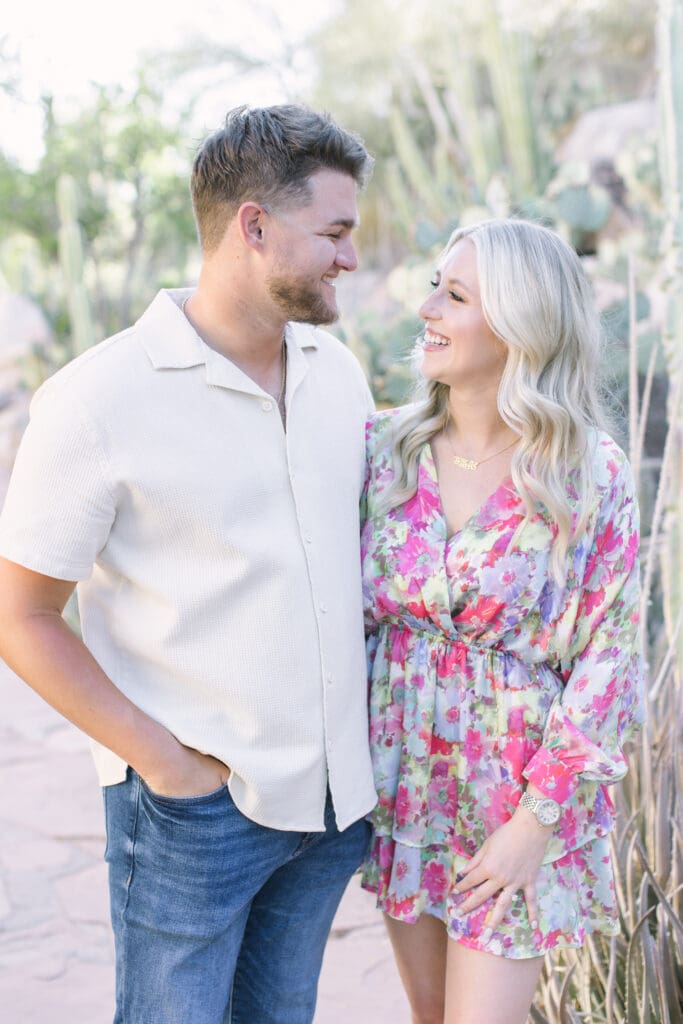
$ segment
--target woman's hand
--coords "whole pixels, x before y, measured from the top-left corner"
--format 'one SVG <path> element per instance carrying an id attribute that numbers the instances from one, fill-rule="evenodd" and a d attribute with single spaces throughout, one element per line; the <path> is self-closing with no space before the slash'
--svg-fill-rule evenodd
<path id="1" fill-rule="evenodd" d="M 536 928 L 538 923 L 535 884 L 548 842 L 553 832 L 553 826 L 540 826 L 532 812 L 518 807 L 511 819 L 491 834 L 461 874 L 463 876 L 455 888 L 456 893 L 470 893 L 458 906 L 458 913 L 463 914 L 473 911 L 488 899 L 498 894 L 494 907 L 486 924 L 492 931 L 500 924 L 519 891 L 523 891 L 531 927 Z"/>

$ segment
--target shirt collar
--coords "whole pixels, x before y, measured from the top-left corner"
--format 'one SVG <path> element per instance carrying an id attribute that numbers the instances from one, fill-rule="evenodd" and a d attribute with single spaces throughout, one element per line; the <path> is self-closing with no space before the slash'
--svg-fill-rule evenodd
<path id="1" fill-rule="evenodd" d="M 206 368 L 208 383 L 261 395 L 261 389 L 231 361 L 204 343 L 181 310 L 182 301 L 191 296 L 195 289 L 162 289 L 136 323 L 136 330 L 143 346 L 155 370 L 184 369 L 204 364 Z M 300 381 L 309 366 L 303 350 L 319 347 L 315 328 L 309 324 L 289 323 L 285 326 L 288 355 L 288 391 Z"/>

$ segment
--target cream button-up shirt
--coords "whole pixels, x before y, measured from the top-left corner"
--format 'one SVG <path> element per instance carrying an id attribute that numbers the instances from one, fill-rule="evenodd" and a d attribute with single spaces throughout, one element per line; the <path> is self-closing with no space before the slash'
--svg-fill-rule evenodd
<path id="1" fill-rule="evenodd" d="M 184 744 L 218 758 L 230 768 L 229 790 L 240 811 L 261 825 L 288 830 L 322 830 L 328 783 L 340 830 L 367 813 L 375 803 L 368 742 L 359 545 L 359 501 L 364 479 L 364 423 L 373 403 L 359 364 L 343 344 L 324 331 L 302 324 L 287 325 L 287 432 L 274 400 L 226 358 L 205 345 L 178 307 L 189 291 L 161 291 L 136 325 L 84 353 L 48 380 L 36 394 L 0 521 L 0 555 L 39 573 L 76 582 L 84 641 L 115 685 Z M 124 780 L 126 765 L 110 751 L 94 743 L 96 765 L 103 786 Z"/>

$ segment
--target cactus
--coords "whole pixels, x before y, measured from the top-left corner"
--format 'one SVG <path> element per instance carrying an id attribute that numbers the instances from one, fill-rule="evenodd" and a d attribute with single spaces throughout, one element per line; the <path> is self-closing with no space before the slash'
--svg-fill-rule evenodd
<path id="1" fill-rule="evenodd" d="M 612 205 L 610 197 L 606 190 L 597 185 L 569 185 L 562 189 L 555 197 L 555 206 L 558 216 L 572 228 L 589 232 L 596 232 L 605 225 L 610 216 Z"/>
<path id="2" fill-rule="evenodd" d="M 499 116 L 500 129 L 505 141 L 508 162 L 512 172 L 518 198 L 525 199 L 538 194 L 540 164 L 530 100 L 529 77 L 530 57 L 528 40 L 521 32 L 503 31 L 497 0 L 485 0 L 479 9 L 481 42 L 495 103 Z"/>
<path id="3" fill-rule="evenodd" d="M 467 52 L 454 59 L 450 52 L 430 67 L 413 52 L 407 55 L 406 62 L 432 126 L 435 140 L 428 155 L 415 137 L 413 126 L 399 101 L 395 104 L 390 121 L 394 145 L 402 174 L 419 200 L 425 217 L 438 224 L 456 218 L 461 208 L 480 205 L 487 200 L 487 190 L 492 177 L 507 165 L 505 188 L 509 188 L 513 202 L 518 207 L 539 194 L 546 183 L 538 179 L 542 170 L 531 107 L 529 39 L 521 32 L 503 32 L 498 11 L 498 0 L 482 0 L 483 9 L 476 12 L 471 27 L 478 37 L 478 59 Z M 477 77 L 483 70 L 488 78 L 493 104 L 478 94 Z"/>
<path id="4" fill-rule="evenodd" d="M 448 83 L 445 91 L 444 102 L 451 119 L 469 156 L 471 174 L 475 188 L 473 200 L 482 201 L 492 174 L 500 168 L 502 161 L 497 130 L 497 119 L 490 107 L 483 109 L 475 85 L 475 70 L 473 57 L 468 53 L 457 60 L 447 62 Z"/>
<path id="5" fill-rule="evenodd" d="M 390 203 L 390 210 L 392 219 L 399 227 L 401 231 L 407 238 L 411 238 L 414 230 L 415 214 L 412 199 L 397 160 L 393 158 L 386 161 L 384 172 L 384 183 Z"/>
<path id="6" fill-rule="evenodd" d="M 395 105 L 391 111 L 390 124 L 397 155 L 404 173 L 420 200 L 427 215 L 437 220 L 442 213 L 441 206 L 434 184 L 434 174 L 423 154 L 422 148 L 414 136 L 407 119 L 399 107 Z"/>
<path id="7" fill-rule="evenodd" d="M 668 635 L 673 637 L 678 627 L 677 657 L 679 682 L 683 677 L 683 630 L 680 625 L 683 603 L 683 467 L 683 133 L 683 0 L 660 0 L 658 15 L 658 47 L 660 78 L 659 102 L 660 106 L 660 163 L 666 214 L 666 226 L 663 236 L 662 254 L 666 277 L 666 308 L 663 338 L 670 384 L 668 416 L 674 438 L 669 471 L 669 504 L 665 534 L 667 541 L 661 554 L 665 594 L 665 613 Z"/>
<path id="8" fill-rule="evenodd" d="M 92 345 L 94 338 L 94 334 L 89 304 L 83 280 L 84 272 L 84 262 L 81 232 L 78 220 L 78 206 L 76 185 L 72 177 L 65 174 L 58 179 L 56 194 L 57 207 L 60 221 L 59 236 L 59 256 L 65 285 L 71 330 L 70 356 L 74 357 Z"/>

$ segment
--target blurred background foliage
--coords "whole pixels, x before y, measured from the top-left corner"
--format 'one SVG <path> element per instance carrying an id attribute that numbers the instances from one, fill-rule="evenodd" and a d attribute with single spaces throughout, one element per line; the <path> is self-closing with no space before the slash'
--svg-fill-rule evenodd
<path id="1" fill-rule="evenodd" d="M 334 328 L 362 359 L 380 404 L 404 401 L 410 386 L 409 356 L 420 325 L 416 315 L 439 253 L 453 227 L 490 216 L 523 215 L 553 226 L 576 247 L 593 282 L 608 337 L 607 386 L 613 400 L 618 440 L 628 448 L 639 487 L 644 526 L 643 638 L 648 665 L 649 721 L 619 797 L 620 819 L 614 842 L 623 935 L 550 959 L 532 1016 L 535 1022 L 683 1022 L 683 965 L 680 714 L 683 635 L 681 627 L 683 432 L 680 385 L 683 326 L 683 0 L 478 0 L 445 0 L 433 6 L 415 0 L 349 0 L 294 49 L 283 33 L 278 57 L 267 56 L 286 98 L 329 110 L 340 122 L 360 133 L 377 160 L 374 178 L 361 199 L 360 270 L 342 283 L 343 322 Z M 34 167 L 23 166 L 0 144 L 0 296 L 19 296 L 38 311 L 46 328 L 23 358 L 23 384 L 29 390 L 80 350 L 129 324 L 145 308 L 158 287 L 190 284 L 199 265 L 188 191 L 188 174 L 196 143 L 213 125 L 201 125 L 197 112 L 201 99 L 241 82 L 243 99 L 267 60 L 198 34 L 175 51 L 148 54 L 133 83 L 98 85 L 77 112 L 59 113 L 51 95 L 43 96 L 43 153 Z M 0 91 L 21 94 L 21 63 L 7 40 L 0 39 Z"/>
<path id="2" fill-rule="evenodd" d="M 291 98 L 328 110 L 363 136 L 377 160 L 374 178 L 363 199 L 360 239 L 365 278 L 347 282 L 344 331 L 367 365 L 380 401 L 396 402 L 405 396 L 408 373 L 402 360 L 418 325 L 415 315 L 436 255 L 455 225 L 484 216 L 521 213 L 557 226 L 577 247 L 598 262 L 594 275 L 611 283 L 605 292 L 610 330 L 626 350 L 626 255 L 642 257 L 641 286 L 649 285 L 662 217 L 656 145 L 654 6 L 646 0 L 576 4 L 567 0 L 548 0 L 541 11 L 528 0 L 483 0 L 475 6 L 456 0 L 429 7 L 414 0 L 349 0 L 303 44 L 310 70 L 305 95 L 298 93 L 292 49 L 283 44 L 279 59 L 282 89 Z M 198 36 L 178 51 L 148 55 L 134 85 L 100 85 L 77 115 L 58 117 L 51 96 L 43 97 L 43 157 L 28 171 L 0 150 L 0 270 L 9 288 L 34 298 L 48 316 L 64 358 L 72 355 L 70 305 L 58 259 L 59 213 L 56 197 L 59 176 L 71 176 L 84 250 L 83 281 L 91 306 L 92 339 L 110 335 L 140 313 L 156 286 L 184 284 L 195 272 L 197 255 L 186 181 L 195 143 L 204 131 L 192 119 L 198 94 L 259 71 L 257 58 Z M 17 88 L 17 61 L 0 44 L 0 79 L 6 88 Z M 600 113 L 592 129 L 581 118 Z M 168 93 L 184 98 L 170 110 Z M 650 307 L 641 300 L 639 309 L 645 321 Z"/>

